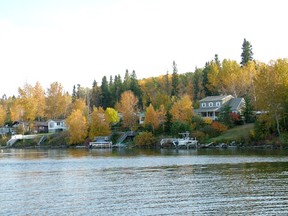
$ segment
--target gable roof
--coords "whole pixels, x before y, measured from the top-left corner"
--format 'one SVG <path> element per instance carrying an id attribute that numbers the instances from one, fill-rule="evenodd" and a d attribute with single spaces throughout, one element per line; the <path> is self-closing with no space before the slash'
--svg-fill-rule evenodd
<path id="1" fill-rule="evenodd" d="M 200 102 L 205 102 L 216 101 L 220 101 L 227 97 L 233 97 L 231 95 L 227 95 L 223 96 L 224 95 L 220 96 L 210 96 L 203 98 L 205 99 L 200 100 Z"/>
<path id="2" fill-rule="evenodd" d="M 228 104 L 231 108 L 232 112 L 234 110 L 238 110 L 238 109 L 241 104 L 243 100 L 243 98 L 232 98 L 229 102 L 229 104 Z"/>

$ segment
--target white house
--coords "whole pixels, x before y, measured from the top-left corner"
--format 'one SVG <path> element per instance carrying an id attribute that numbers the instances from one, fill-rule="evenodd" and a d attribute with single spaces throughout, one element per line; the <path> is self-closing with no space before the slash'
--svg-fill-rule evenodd
<path id="1" fill-rule="evenodd" d="M 64 131 L 68 128 L 66 128 L 65 120 L 61 119 L 62 120 L 51 120 L 51 119 L 47 121 L 48 123 L 48 131 L 49 133 L 53 133 L 57 132 Z"/>

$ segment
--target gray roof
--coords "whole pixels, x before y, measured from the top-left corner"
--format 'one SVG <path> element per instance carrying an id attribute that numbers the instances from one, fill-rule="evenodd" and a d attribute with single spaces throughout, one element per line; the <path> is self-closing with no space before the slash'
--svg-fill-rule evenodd
<path id="1" fill-rule="evenodd" d="M 243 99 L 244 98 L 232 98 L 229 102 L 229 104 L 228 104 L 231 108 L 232 111 L 237 110 L 241 104 L 241 103 Z"/>
<path id="2" fill-rule="evenodd" d="M 205 102 L 216 101 L 220 101 L 229 96 L 231 95 L 227 95 L 223 96 L 224 95 L 220 96 L 210 96 L 203 98 L 205 99 L 200 100 L 200 102 Z"/>

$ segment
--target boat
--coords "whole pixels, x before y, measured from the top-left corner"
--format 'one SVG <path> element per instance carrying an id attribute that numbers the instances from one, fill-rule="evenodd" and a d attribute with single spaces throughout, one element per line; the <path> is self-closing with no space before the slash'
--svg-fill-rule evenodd
<path id="1" fill-rule="evenodd" d="M 93 141 L 89 142 L 89 147 L 90 149 L 95 148 L 111 148 L 112 146 L 112 142 L 109 138 L 108 136 L 99 136 L 95 137 Z"/>
<path id="2" fill-rule="evenodd" d="M 178 133 L 183 136 L 181 137 L 183 138 L 165 138 L 160 141 L 161 147 L 165 147 L 169 143 L 176 148 L 196 148 L 198 143 L 199 142 L 195 139 L 197 138 L 190 138 L 189 133 L 190 132 L 186 132 L 182 133 Z"/>
<path id="3" fill-rule="evenodd" d="M 186 132 L 182 133 L 178 133 L 183 136 L 182 137 L 182 138 L 175 139 L 174 138 L 173 143 L 176 148 L 180 148 L 184 147 L 188 148 L 193 147 L 191 148 L 196 148 L 197 146 L 198 140 L 197 142 L 196 138 L 190 138 L 189 136 L 189 132 Z"/>

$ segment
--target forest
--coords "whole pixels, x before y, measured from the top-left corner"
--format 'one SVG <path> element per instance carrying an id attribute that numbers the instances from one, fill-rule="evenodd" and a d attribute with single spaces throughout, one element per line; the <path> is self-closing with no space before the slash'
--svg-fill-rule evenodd
<path id="1" fill-rule="evenodd" d="M 182 131 L 190 131 L 192 135 L 202 140 L 215 136 L 236 125 L 255 122 L 255 126 L 249 139 L 253 141 L 269 139 L 273 137 L 280 137 L 288 141 L 287 129 L 288 99 L 288 59 L 271 60 L 268 64 L 253 59 L 252 44 L 244 38 L 242 46 L 241 63 L 234 60 L 226 59 L 220 60 L 217 54 L 201 68 L 197 68 L 192 72 L 178 74 L 176 61 L 172 62 L 171 71 L 157 77 L 151 77 L 139 80 L 135 71 L 126 70 L 123 79 L 120 75 L 112 76 L 104 76 L 100 82 L 93 80 L 91 88 L 75 84 L 72 88 L 72 94 L 65 92 L 60 82 L 52 82 L 48 89 L 44 90 L 39 81 L 34 85 L 27 83 L 18 88 L 18 95 L 9 97 L 4 94 L 0 100 L 0 126 L 9 125 L 18 120 L 32 123 L 36 121 L 44 121 L 50 119 L 65 119 L 68 127 L 69 143 L 74 144 L 83 142 L 87 137 L 91 139 L 96 136 L 109 134 L 113 130 L 141 130 L 148 136 L 153 136 L 161 134 L 176 134 Z M 215 95 L 228 95 L 245 98 L 246 106 L 241 115 L 235 116 L 225 109 L 216 123 L 198 116 L 192 110 L 199 108 L 199 101 L 207 96 Z M 139 125 L 139 116 L 145 112 L 144 125 Z M 255 117 L 256 112 L 261 114 Z M 121 118 L 117 114 L 121 112 Z"/>

